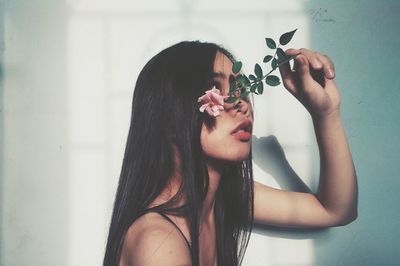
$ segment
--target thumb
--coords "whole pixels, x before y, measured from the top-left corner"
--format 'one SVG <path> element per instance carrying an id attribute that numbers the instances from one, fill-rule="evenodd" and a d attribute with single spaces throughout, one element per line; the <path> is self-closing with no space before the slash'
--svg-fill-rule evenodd
<path id="1" fill-rule="evenodd" d="M 298 55 L 295 60 L 295 69 L 297 78 L 303 90 L 305 90 L 305 91 L 312 86 L 314 81 L 310 73 L 310 68 L 309 63 L 306 57 L 302 55 Z"/>

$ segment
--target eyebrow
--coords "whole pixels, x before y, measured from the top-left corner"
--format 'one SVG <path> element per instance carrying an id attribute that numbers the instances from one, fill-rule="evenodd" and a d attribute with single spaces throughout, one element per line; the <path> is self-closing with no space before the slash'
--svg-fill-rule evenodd
<path id="1" fill-rule="evenodd" d="M 219 78 L 226 79 L 227 77 L 225 73 L 221 72 L 213 72 L 212 74 L 212 78 Z M 235 76 L 231 74 L 229 77 L 229 81 L 233 80 L 235 77 Z"/>
<path id="2" fill-rule="evenodd" d="M 213 72 L 212 75 L 212 77 L 225 78 L 226 78 L 226 77 L 225 73 L 221 72 Z"/>

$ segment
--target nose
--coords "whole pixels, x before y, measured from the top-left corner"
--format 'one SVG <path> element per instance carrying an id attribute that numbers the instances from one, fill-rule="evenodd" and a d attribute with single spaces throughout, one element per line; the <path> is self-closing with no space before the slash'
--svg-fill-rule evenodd
<path id="1" fill-rule="evenodd" d="M 243 113 L 244 116 L 246 117 L 250 117 L 252 110 L 252 109 L 249 102 L 245 101 L 246 100 L 239 99 L 239 100 L 235 105 L 234 109 L 237 109 L 237 111 Z"/>

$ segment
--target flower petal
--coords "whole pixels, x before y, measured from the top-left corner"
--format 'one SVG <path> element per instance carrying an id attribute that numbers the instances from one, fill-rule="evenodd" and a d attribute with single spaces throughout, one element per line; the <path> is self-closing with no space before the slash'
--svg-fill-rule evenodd
<path id="1" fill-rule="evenodd" d="M 204 104 L 199 108 L 200 112 L 204 112 L 204 111 L 209 105 L 209 103 L 206 103 Z"/>
<path id="2" fill-rule="evenodd" d="M 230 96 L 225 96 L 221 95 L 221 92 L 214 85 L 211 89 L 206 91 L 205 94 L 198 98 L 198 102 L 202 102 L 202 106 L 198 109 L 202 112 L 206 111 L 210 116 L 215 116 L 213 117 L 220 115 L 220 111 L 224 110 L 224 99 L 225 99 Z"/>
<path id="3" fill-rule="evenodd" d="M 203 102 L 203 103 L 207 102 L 212 101 L 209 94 L 206 94 L 198 98 L 198 102 Z"/>
<path id="4" fill-rule="evenodd" d="M 211 107 L 212 111 L 215 112 L 219 110 L 218 105 L 215 105 Z"/>
<path id="5" fill-rule="evenodd" d="M 216 104 L 223 105 L 224 103 L 224 99 L 227 97 L 225 96 L 213 94 L 211 98 L 214 103 Z"/>
<path id="6" fill-rule="evenodd" d="M 215 117 L 220 115 L 220 110 L 219 112 L 218 110 L 214 112 L 213 115 Z"/>
<path id="7" fill-rule="evenodd" d="M 213 112 L 211 108 L 209 106 L 205 109 L 210 116 L 213 116 Z"/>

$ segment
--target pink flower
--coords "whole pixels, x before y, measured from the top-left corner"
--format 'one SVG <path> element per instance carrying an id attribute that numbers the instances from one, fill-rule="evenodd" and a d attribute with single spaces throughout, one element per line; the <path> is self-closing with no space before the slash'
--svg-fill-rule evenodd
<path id="1" fill-rule="evenodd" d="M 230 97 L 228 96 L 223 96 L 220 94 L 220 90 L 216 89 L 215 86 L 213 88 L 207 91 L 206 91 L 204 95 L 198 98 L 198 102 L 201 102 L 201 107 L 199 108 L 200 112 L 204 112 L 204 110 L 211 116 L 215 117 L 219 115 L 220 115 L 220 111 L 224 110 L 224 99 Z"/>

